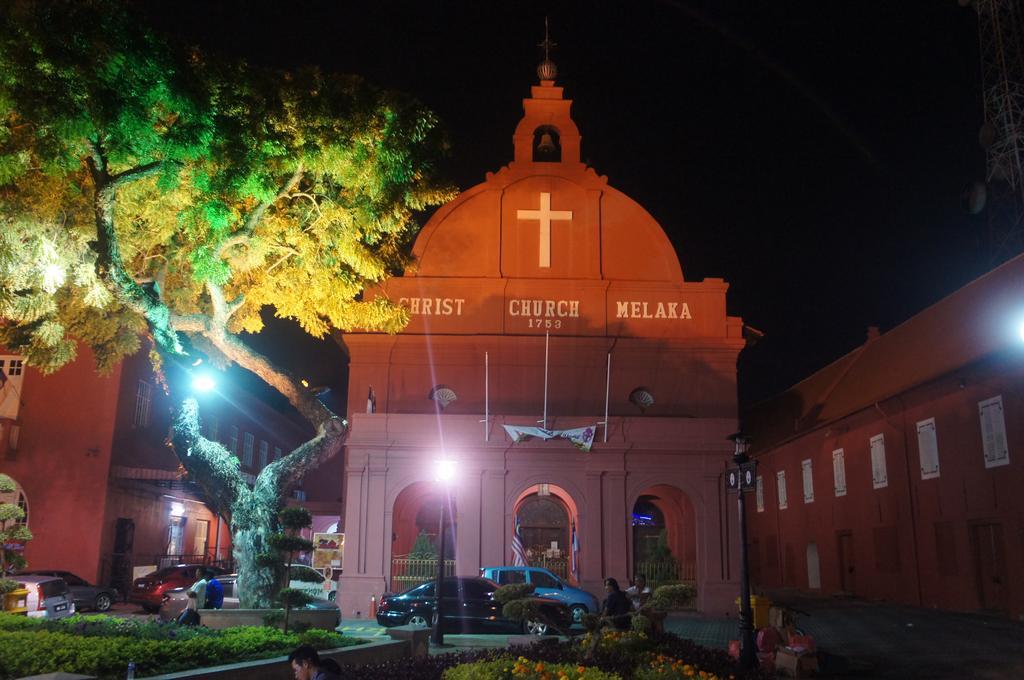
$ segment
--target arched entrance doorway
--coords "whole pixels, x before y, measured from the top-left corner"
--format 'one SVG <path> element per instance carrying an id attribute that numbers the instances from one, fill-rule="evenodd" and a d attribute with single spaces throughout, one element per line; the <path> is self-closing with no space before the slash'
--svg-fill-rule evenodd
<path id="1" fill-rule="evenodd" d="M 677 488 L 669 485 L 655 485 L 643 490 L 633 505 L 631 521 L 633 543 L 632 547 L 633 575 L 643 574 L 651 585 L 669 582 L 696 582 L 696 518 L 692 504 L 686 494 Z"/>
<path id="2" fill-rule="evenodd" d="M 392 517 L 392 560 L 389 591 L 400 592 L 437 577 L 439 547 L 441 504 L 450 503 L 445 511 L 445 574 L 452 577 L 455 573 L 455 552 L 457 527 L 455 522 L 456 510 L 454 498 L 446 499 L 444 493 L 434 484 L 419 481 L 403 489 L 395 500 Z"/>
<path id="3" fill-rule="evenodd" d="M 563 488 L 552 484 L 542 483 L 528 488 L 519 496 L 514 507 L 514 517 L 518 522 L 521 539 L 530 566 L 546 568 L 565 580 L 573 582 L 578 580 L 579 541 L 576 534 L 578 517 L 576 506 L 571 497 Z"/>

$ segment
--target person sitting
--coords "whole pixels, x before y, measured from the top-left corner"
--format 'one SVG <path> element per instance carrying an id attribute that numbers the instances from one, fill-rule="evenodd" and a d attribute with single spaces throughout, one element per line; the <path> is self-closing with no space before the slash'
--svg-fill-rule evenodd
<path id="1" fill-rule="evenodd" d="M 632 609 L 632 604 L 617 582 L 615 578 L 606 578 L 605 583 L 607 595 L 602 608 L 602 617 L 610 618 L 614 626 L 621 631 L 630 628 L 630 613 Z"/>
<path id="2" fill-rule="evenodd" d="M 293 651 L 288 658 L 293 670 L 295 680 L 340 680 L 340 675 L 329 668 L 322 662 L 316 650 L 311 645 L 302 645 Z"/>
<path id="3" fill-rule="evenodd" d="M 205 571 L 205 577 L 207 581 L 205 607 L 207 609 L 221 609 L 223 605 L 224 595 L 223 586 L 216 578 L 215 572 L 211 569 L 207 568 Z"/>
<path id="4" fill-rule="evenodd" d="M 634 584 L 626 590 L 626 594 L 632 602 L 634 609 L 639 610 L 649 600 L 652 595 L 652 590 L 647 584 L 646 577 L 642 574 L 636 575 Z"/>

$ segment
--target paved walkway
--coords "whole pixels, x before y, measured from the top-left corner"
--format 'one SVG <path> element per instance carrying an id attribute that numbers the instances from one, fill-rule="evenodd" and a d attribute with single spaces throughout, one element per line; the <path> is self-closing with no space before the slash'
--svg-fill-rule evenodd
<path id="1" fill-rule="evenodd" d="M 904 679 L 976 678 L 982 680 L 1024 677 L 1024 623 L 994 616 L 956 613 L 850 599 L 810 598 L 796 594 L 783 592 L 768 595 L 774 600 L 807 613 L 798 616 L 797 625 L 816 639 L 819 649 L 830 654 L 826 677 Z M 715 619 L 676 613 L 666 620 L 667 629 L 707 646 L 726 648 L 730 639 L 738 639 L 736 618 Z"/>

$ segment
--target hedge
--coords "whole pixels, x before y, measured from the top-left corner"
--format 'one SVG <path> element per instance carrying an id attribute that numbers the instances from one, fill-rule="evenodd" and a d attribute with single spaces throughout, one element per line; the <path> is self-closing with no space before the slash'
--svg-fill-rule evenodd
<path id="1" fill-rule="evenodd" d="M 22 616 L 0 615 L 0 678 L 14 678 L 52 672 L 80 673 L 111 679 L 124 677 L 129 662 L 136 662 L 136 676 L 146 676 L 237 662 L 285 655 L 301 644 L 310 644 L 319 650 L 360 644 L 365 641 L 322 630 L 311 630 L 301 634 L 285 634 L 278 629 L 261 627 L 242 627 L 220 630 L 117 619 L 110 617 L 71 617 L 57 621 L 28 619 Z"/>

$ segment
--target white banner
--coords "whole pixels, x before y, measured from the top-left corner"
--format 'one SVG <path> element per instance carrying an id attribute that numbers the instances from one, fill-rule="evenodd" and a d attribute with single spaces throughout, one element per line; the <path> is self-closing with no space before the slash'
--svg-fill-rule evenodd
<path id="1" fill-rule="evenodd" d="M 546 440 L 557 438 L 562 438 L 570 440 L 574 446 L 583 451 L 590 452 L 596 432 L 597 425 L 567 430 L 553 430 L 529 426 L 503 425 L 507 434 L 514 442 L 519 443 L 530 437 L 534 437 Z"/>

